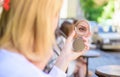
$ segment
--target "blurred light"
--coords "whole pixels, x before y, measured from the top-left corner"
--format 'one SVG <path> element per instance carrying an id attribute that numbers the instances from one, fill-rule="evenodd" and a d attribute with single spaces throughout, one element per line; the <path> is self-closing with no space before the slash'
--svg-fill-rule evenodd
<path id="1" fill-rule="evenodd" d="M 60 15 L 60 18 L 67 18 L 67 12 L 68 4 L 68 0 L 64 0 L 63 4 Z"/>

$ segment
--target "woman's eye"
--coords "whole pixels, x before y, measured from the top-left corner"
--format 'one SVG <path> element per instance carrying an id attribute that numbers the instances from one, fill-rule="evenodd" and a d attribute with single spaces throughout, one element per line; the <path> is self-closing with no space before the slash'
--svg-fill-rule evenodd
<path id="1" fill-rule="evenodd" d="M 80 32 L 85 32 L 87 30 L 86 27 L 81 26 L 79 29 Z"/>

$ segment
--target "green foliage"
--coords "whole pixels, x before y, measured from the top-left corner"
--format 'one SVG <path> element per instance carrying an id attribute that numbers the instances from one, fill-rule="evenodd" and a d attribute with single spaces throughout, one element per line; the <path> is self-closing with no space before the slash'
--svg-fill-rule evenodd
<path id="1" fill-rule="evenodd" d="M 101 21 L 103 17 L 104 18 L 105 15 L 105 18 L 111 18 L 111 16 L 110 16 L 111 14 L 108 14 L 108 13 L 112 13 L 114 11 L 110 9 L 113 9 L 114 5 L 113 5 L 110 2 L 114 3 L 112 1 L 114 0 L 109 0 L 109 2 L 107 3 L 102 4 L 101 6 L 94 3 L 94 0 L 80 0 L 80 3 L 83 10 L 84 11 L 84 14 L 86 18 L 89 20 L 93 20 L 93 21 Z M 108 10 L 108 6 L 110 11 L 109 12 L 108 11 L 106 12 L 106 9 Z M 110 6 L 110 5 L 112 5 Z M 105 8 L 107 8 L 105 9 Z M 112 11 L 112 12 L 111 11 Z"/>
<path id="2" fill-rule="evenodd" d="M 113 0 L 109 0 L 108 4 L 102 9 L 104 9 L 101 15 L 102 16 L 97 19 L 99 20 L 97 21 L 102 22 L 107 19 L 111 19 L 113 15 L 114 11 L 114 1 Z"/>

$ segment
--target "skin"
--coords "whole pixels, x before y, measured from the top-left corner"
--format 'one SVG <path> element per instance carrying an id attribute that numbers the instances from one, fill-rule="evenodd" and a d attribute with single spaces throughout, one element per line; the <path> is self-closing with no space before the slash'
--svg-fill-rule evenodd
<path id="1" fill-rule="evenodd" d="M 87 21 L 83 20 L 82 20 L 78 22 L 75 29 L 78 35 L 80 36 L 84 36 L 89 37 L 90 33 L 89 29 L 90 31 L 89 26 L 89 25 Z"/>
<path id="2" fill-rule="evenodd" d="M 88 40 L 88 35 L 87 37 L 83 37 L 84 43 L 86 46 L 86 48 L 82 51 L 78 52 L 74 52 L 72 49 L 72 44 L 75 34 L 76 34 L 75 31 L 72 31 L 69 37 L 68 37 L 64 46 L 59 57 L 58 57 L 56 62 L 55 65 L 56 66 L 64 72 L 65 72 L 67 68 L 71 61 L 75 60 L 77 58 L 83 54 L 89 49 Z M 50 56 L 53 56 L 48 54 L 49 57 L 48 57 L 43 60 L 45 62 L 31 62 L 30 60 L 30 62 L 40 69 L 41 70 L 43 70 L 50 58 Z M 54 33 L 57 26 L 58 20 L 58 15 L 55 16 L 56 17 L 53 17 L 52 21 L 53 19 L 52 23 L 53 21 L 53 27 Z M 5 49 L 7 49 L 11 51 L 18 51 L 13 47 L 9 47 L 9 45 L 7 45 Z"/>
<path id="3" fill-rule="evenodd" d="M 71 61 L 75 60 L 75 59 L 83 54 L 88 50 L 89 46 L 88 45 L 88 41 L 87 37 L 84 37 L 83 39 L 85 43 L 84 43 L 86 46 L 87 47 L 83 50 L 85 51 L 75 52 L 72 50 L 72 44 L 75 34 L 76 34 L 75 31 L 72 31 L 69 37 L 68 37 L 64 46 L 59 57 L 58 57 L 56 62 L 55 65 L 56 66 L 60 69 L 65 72 L 67 68 Z M 52 55 L 50 55 L 48 54 L 47 58 L 44 59 L 43 62 L 33 62 L 28 59 L 28 61 L 29 61 L 33 64 L 38 68 L 41 70 L 43 70 L 49 60 Z M 52 23 L 53 21 L 52 25 L 54 26 L 52 26 L 54 33 L 55 31 L 57 26 L 59 14 L 56 14 L 51 20 Z M 18 50 L 14 47 L 9 47 L 11 46 L 9 43 L 6 45 L 2 47 L 6 49 L 17 53 Z M 2 0 L 0 0 L 0 4 L 1 2 L 0 7 L 2 5 L 2 1 L 1 3 Z"/>
<path id="4" fill-rule="evenodd" d="M 66 41 L 62 51 L 60 55 L 57 60 L 55 65 L 59 68 L 65 72 L 70 62 L 74 60 L 85 53 L 87 53 L 85 52 L 89 50 L 89 46 L 88 39 L 91 33 L 89 31 L 87 35 L 88 36 L 84 36 L 82 37 L 84 41 L 85 46 L 86 46 L 84 50 L 79 52 L 74 52 L 72 49 L 72 45 L 74 38 L 76 34 L 76 32 L 75 31 L 71 31 L 71 32 L 68 37 Z M 81 24 L 85 24 L 85 25 L 87 24 L 83 23 Z"/>
<path id="5" fill-rule="evenodd" d="M 88 49 L 89 50 L 88 40 L 85 36 L 83 39 L 85 43 L 83 43 L 87 46 L 86 47 L 83 51 L 78 52 L 74 52 L 72 49 L 72 42 L 74 38 L 75 34 L 74 30 L 71 35 L 67 38 L 66 42 L 60 55 L 57 60 L 56 65 L 56 66 L 60 68 L 61 70 L 66 71 L 67 68 L 69 63 L 74 60 L 78 57 L 85 53 Z M 61 61 L 62 61 L 62 62 L 61 63 Z"/>

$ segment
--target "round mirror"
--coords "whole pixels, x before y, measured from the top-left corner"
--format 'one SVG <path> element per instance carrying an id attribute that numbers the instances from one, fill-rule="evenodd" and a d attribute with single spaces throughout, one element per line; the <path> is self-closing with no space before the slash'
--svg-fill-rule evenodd
<path id="1" fill-rule="evenodd" d="M 86 20 L 82 20 L 78 21 L 75 25 L 75 30 L 77 34 L 77 35 L 81 37 L 82 36 L 87 36 L 88 35 L 90 31 L 89 24 Z"/>

